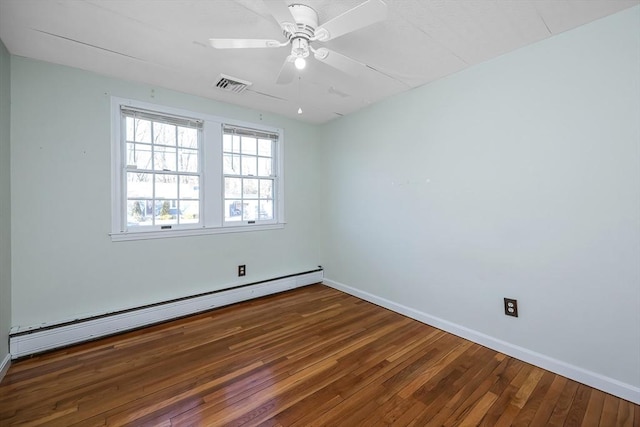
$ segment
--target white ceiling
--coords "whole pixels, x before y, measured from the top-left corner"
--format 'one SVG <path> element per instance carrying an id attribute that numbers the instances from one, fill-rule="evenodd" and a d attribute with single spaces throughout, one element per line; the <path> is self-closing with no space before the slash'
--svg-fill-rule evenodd
<path id="1" fill-rule="evenodd" d="M 470 66 L 638 4 L 640 0 L 385 0 L 388 6 L 388 18 L 384 21 L 327 42 L 325 46 L 368 65 L 363 74 L 355 79 L 315 60 L 310 60 L 307 67 L 293 83 L 286 85 L 274 84 L 290 48 L 218 50 L 209 47 L 208 38 L 246 38 L 283 39 L 281 29 L 262 0 L 0 0 L 0 38 L 12 54 L 75 67 L 127 80 L 151 84 L 247 107 L 276 113 L 312 123 L 322 123 L 339 116 L 348 114 L 374 102 L 453 73 Z M 287 3 L 303 3 L 317 10 L 320 24 L 360 4 L 364 0 L 287 0 Z M 239 94 L 225 92 L 213 86 L 221 73 L 252 82 L 249 89 Z M 299 117 L 297 110 L 300 103 L 305 113 Z"/>

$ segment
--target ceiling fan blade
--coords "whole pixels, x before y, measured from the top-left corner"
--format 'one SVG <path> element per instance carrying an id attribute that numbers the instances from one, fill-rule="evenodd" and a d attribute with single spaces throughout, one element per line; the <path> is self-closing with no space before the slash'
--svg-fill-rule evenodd
<path id="1" fill-rule="evenodd" d="M 387 5 L 381 0 L 368 0 L 363 3 L 326 22 L 315 30 L 315 38 L 321 41 L 327 41 L 341 36 L 347 33 L 352 32 L 386 19 L 387 13 Z"/>
<path id="2" fill-rule="evenodd" d="M 280 25 L 283 29 L 291 31 L 292 29 L 295 30 L 295 19 L 292 14 L 287 4 L 284 0 L 263 0 L 272 15 Z"/>
<path id="3" fill-rule="evenodd" d="M 287 84 L 293 81 L 295 74 L 294 57 L 290 55 L 286 59 L 281 69 L 276 82 L 278 84 Z"/>
<path id="4" fill-rule="evenodd" d="M 211 46 L 218 49 L 248 48 L 271 48 L 280 47 L 285 45 L 288 43 L 282 43 L 276 40 L 264 39 L 213 39 L 213 37 L 210 41 Z"/>
<path id="5" fill-rule="evenodd" d="M 314 51 L 314 56 L 316 59 L 341 71 L 352 76 L 356 77 L 362 73 L 367 67 L 366 65 L 346 56 L 331 50 L 324 48 L 320 48 Z"/>

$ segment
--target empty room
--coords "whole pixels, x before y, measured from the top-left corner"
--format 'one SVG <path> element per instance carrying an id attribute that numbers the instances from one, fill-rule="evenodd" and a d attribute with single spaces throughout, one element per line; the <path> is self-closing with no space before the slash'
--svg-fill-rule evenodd
<path id="1" fill-rule="evenodd" d="M 536 426 L 640 426 L 640 0 L 0 0 L 0 426 Z"/>

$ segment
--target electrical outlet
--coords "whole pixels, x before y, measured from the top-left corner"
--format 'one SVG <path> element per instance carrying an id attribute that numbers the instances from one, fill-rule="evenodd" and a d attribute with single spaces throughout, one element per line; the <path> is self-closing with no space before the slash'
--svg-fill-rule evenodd
<path id="1" fill-rule="evenodd" d="M 504 305 L 505 315 L 509 316 L 518 317 L 518 315 L 517 300 L 515 299 L 504 298 Z"/>
<path id="2" fill-rule="evenodd" d="M 238 268 L 238 276 L 241 277 L 246 275 L 246 265 L 239 265 Z"/>

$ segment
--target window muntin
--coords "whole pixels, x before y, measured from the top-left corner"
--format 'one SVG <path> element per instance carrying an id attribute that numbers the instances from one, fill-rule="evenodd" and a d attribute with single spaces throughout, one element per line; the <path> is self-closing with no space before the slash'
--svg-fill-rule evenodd
<path id="1" fill-rule="evenodd" d="M 284 223 L 282 168 L 282 130 L 148 103 L 112 97 L 112 210 L 112 240 L 119 241 L 282 228 Z M 233 135 L 225 147 L 225 135 Z"/>

